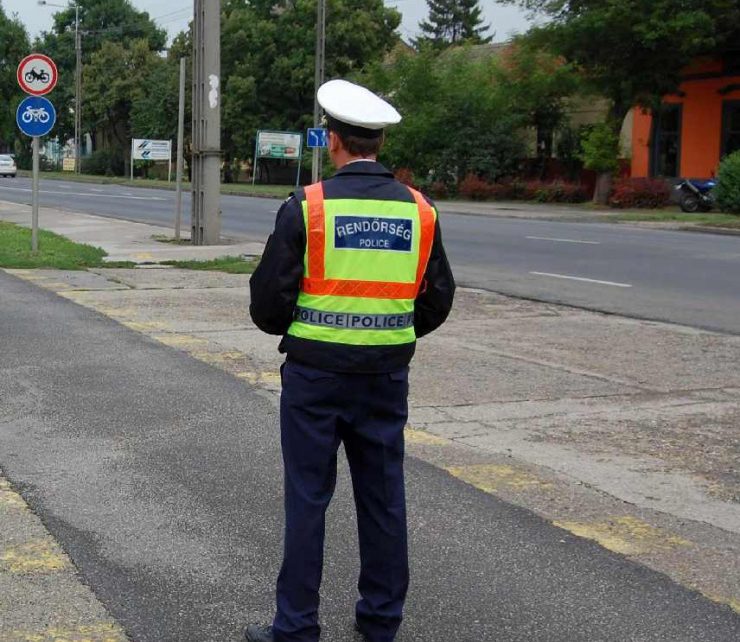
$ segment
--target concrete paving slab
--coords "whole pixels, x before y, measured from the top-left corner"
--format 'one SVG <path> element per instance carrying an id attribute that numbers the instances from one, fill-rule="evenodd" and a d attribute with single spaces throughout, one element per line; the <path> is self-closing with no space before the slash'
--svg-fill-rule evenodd
<path id="1" fill-rule="evenodd" d="M 407 437 L 409 451 L 480 489 L 530 509 L 606 547 L 631 551 L 630 556 L 740 610 L 740 575 L 731 570 L 740 550 L 737 528 L 737 471 L 740 395 L 725 357 L 736 349 L 736 338 L 673 326 L 630 320 L 462 289 L 448 325 L 420 343 L 412 371 L 411 424 Z M 237 377 L 251 390 L 262 390 L 273 399 L 279 390 L 277 338 L 263 335 L 247 321 L 248 278 L 199 272 L 196 277 L 180 270 L 102 270 L 98 272 L 139 290 L 67 292 L 49 282 L 39 284 L 118 320 L 130 327 Z M 662 532 L 692 542 L 692 547 L 663 548 L 643 543 L 659 541 Z M 713 373 L 718 387 L 706 387 L 704 376 L 680 377 L 680 372 Z"/>

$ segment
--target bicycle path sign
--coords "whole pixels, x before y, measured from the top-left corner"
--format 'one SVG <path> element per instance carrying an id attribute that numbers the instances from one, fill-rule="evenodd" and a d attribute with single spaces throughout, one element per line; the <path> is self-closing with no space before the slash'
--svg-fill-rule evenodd
<path id="1" fill-rule="evenodd" d="M 55 108 L 49 100 L 43 97 L 29 96 L 24 99 L 18 107 L 16 115 L 16 121 L 19 128 L 23 133 L 31 137 L 42 137 L 49 133 L 53 128 L 55 124 L 57 116 Z"/>
<path id="2" fill-rule="evenodd" d="M 58 71 L 56 65 L 52 59 L 42 54 L 31 54 L 23 59 L 20 63 L 17 70 L 17 79 L 20 86 L 24 92 L 33 96 L 42 96 L 51 92 L 56 86 L 58 79 Z"/>

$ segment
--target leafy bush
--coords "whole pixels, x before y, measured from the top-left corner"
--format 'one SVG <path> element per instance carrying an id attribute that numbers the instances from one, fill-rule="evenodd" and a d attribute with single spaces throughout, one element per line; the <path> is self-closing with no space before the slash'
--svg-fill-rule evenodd
<path id="1" fill-rule="evenodd" d="M 615 185 L 609 201 L 610 206 L 617 208 L 659 208 L 670 204 L 670 187 L 666 181 L 657 179 L 641 178 L 626 178 L 618 181 Z"/>
<path id="2" fill-rule="evenodd" d="M 125 171 L 122 156 L 104 148 L 103 150 L 98 150 L 86 157 L 82 158 L 82 172 L 86 174 L 109 176 L 123 175 Z"/>
<path id="3" fill-rule="evenodd" d="M 495 183 L 490 183 L 473 174 L 469 174 L 460 184 L 459 189 L 460 195 L 473 200 L 527 200 L 545 203 L 577 203 L 589 200 L 585 188 L 579 184 L 556 181 L 552 182 L 536 181 L 523 182 L 514 180 Z"/>
<path id="4" fill-rule="evenodd" d="M 417 185 L 413 173 L 410 169 L 406 168 L 399 168 L 395 173 L 395 178 L 400 182 L 411 187 L 417 188 Z"/>
<path id="5" fill-rule="evenodd" d="M 524 199 L 544 203 L 576 203 L 585 202 L 588 198 L 586 191 L 580 184 L 568 183 L 561 181 L 556 181 L 548 183 L 541 181 L 530 181 L 524 184 Z"/>
<path id="6" fill-rule="evenodd" d="M 619 136 L 609 124 L 601 123 L 584 132 L 584 136 L 581 142 L 583 150 L 581 156 L 585 167 L 600 173 L 615 173 L 619 167 L 620 143 Z"/>
<path id="7" fill-rule="evenodd" d="M 718 176 L 718 184 L 715 191 L 718 206 L 724 211 L 735 214 L 740 214 L 740 151 L 737 151 L 725 158 L 721 163 Z"/>
<path id="8" fill-rule="evenodd" d="M 486 200 L 492 197 L 494 186 L 490 183 L 479 177 L 474 174 L 468 174 L 461 182 L 458 189 L 459 194 L 465 198 L 473 200 Z"/>

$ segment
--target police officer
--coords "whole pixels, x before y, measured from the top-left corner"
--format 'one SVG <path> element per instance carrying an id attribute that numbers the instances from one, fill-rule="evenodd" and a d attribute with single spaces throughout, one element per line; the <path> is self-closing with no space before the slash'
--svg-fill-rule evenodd
<path id="1" fill-rule="evenodd" d="M 260 264 L 252 276 L 250 314 L 258 327 L 269 334 L 284 335 L 279 348 L 287 357 L 282 369 L 281 437 L 285 474 L 285 555 L 277 583 L 277 608 L 272 626 L 249 625 L 245 638 L 250 642 L 316 642 L 319 638 L 318 610 L 323 561 L 325 513 L 335 488 L 338 448 L 343 442 L 350 468 L 358 518 L 361 567 L 355 625 L 369 642 L 392 642 L 400 624 L 409 579 L 403 467 L 405 426 L 407 421 L 408 365 L 414 353 L 416 339 L 438 328 L 445 320 L 452 306 L 455 284 L 442 244 L 436 210 L 424 196 L 400 183 L 375 159 L 383 144 L 385 128 L 402 120 L 393 106 L 363 87 L 339 79 L 321 86 L 317 97 L 327 116 L 330 158 L 338 171 L 333 178 L 299 190 L 281 207 Z"/>

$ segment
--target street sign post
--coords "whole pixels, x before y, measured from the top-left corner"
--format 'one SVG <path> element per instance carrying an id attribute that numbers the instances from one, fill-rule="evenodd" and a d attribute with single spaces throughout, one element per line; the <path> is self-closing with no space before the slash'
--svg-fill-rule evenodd
<path id="1" fill-rule="evenodd" d="M 17 69 L 17 79 L 20 86 L 24 92 L 33 96 L 42 96 L 51 92 L 55 87 L 58 81 L 58 71 L 56 65 L 52 59 L 42 54 L 31 54 L 23 59 L 20 63 Z"/>
<path id="2" fill-rule="evenodd" d="M 39 186 L 40 146 L 40 137 L 49 133 L 54 127 L 56 120 L 56 110 L 50 101 L 43 97 L 29 96 L 19 104 L 16 114 L 16 121 L 20 131 L 33 138 L 32 211 L 32 251 L 37 253 L 38 247 Z"/>
<path id="3" fill-rule="evenodd" d="M 172 167 L 172 141 L 168 140 L 132 139 L 131 164 L 131 179 L 133 182 L 134 174 L 134 160 L 167 161 L 169 165 L 168 177 L 168 181 L 171 181 Z"/>
<path id="4" fill-rule="evenodd" d="M 296 185 L 299 186 L 300 178 L 301 161 L 303 137 L 301 133 L 261 130 L 257 132 L 253 168 L 253 186 L 256 182 L 257 164 L 260 158 L 291 160 L 298 160 L 298 165 Z"/>
<path id="5" fill-rule="evenodd" d="M 307 131 L 307 147 L 312 149 L 317 148 L 324 148 L 328 147 L 328 130 L 324 128 L 309 128 Z"/>

